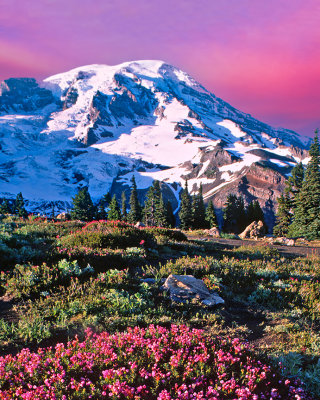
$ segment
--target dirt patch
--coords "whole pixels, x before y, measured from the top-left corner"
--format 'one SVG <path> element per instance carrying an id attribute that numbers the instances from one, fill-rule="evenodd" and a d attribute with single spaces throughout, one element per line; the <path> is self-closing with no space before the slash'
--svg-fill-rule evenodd
<path id="1" fill-rule="evenodd" d="M 5 295 L 5 296 L 0 297 L 0 318 L 5 320 L 7 322 L 16 322 L 19 320 L 19 316 L 17 312 L 13 309 L 14 306 L 13 298 L 14 297 Z"/>
<path id="2" fill-rule="evenodd" d="M 231 326 L 235 323 L 239 326 L 243 326 L 248 329 L 248 333 L 245 338 L 250 342 L 261 338 L 264 334 L 264 326 L 266 322 L 265 316 L 258 310 L 253 309 L 248 305 L 244 303 L 238 302 L 226 302 L 226 308 L 220 312 L 225 320 L 226 324 Z"/>
<path id="3" fill-rule="evenodd" d="M 278 250 L 280 254 L 286 255 L 311 257 L 314 256 L 320 256 L 320 246 L 287 246 L 271 244 L 262 240 L 247 240 L 231 239 L 217 238 L 213 238 L 209 236 L 193 236 L 191 235 L 187 237 L 190 240 L 204 240 L 218 245 L 222 249 L 231 249 L 236 248 L 242 246 L 267 246 L 274 249 Z"/>

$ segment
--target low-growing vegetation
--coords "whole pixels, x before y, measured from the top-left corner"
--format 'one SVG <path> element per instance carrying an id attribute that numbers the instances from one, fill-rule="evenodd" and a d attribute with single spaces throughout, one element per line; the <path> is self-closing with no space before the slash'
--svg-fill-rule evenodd
<path id="1" fill-rule="evenodd" d="M 40 350 L 35 354 L 24 348 L 16 357 L 9 356 L 1 360 L 4 370 L 1 375 L 1 384 L 0 395 L 4 398 L 25 398 L 42 399 L 46 398 L 73 399 L 157 399 L 161 400 L 180 399 L 206 399 L 210 400 L 226 398 L 249 399 L 308 399 L 299 380 L 282 378 L 278 371 L 262 362 L 257 360 L 247 344 L 243 344 L 237 339 L 210 338 L 199 330 L 191 330 L 184 326 L 172 326 L 168 329 L 152 325 L 146 329 L 134 328 L 111 336 L 106 333 L 95 335 L 89 330 L 84 341 L 80 343 L 77 338 L 65 344 L 59 344 L 45 351 Z"/>
<path id="2" fill-rule="evenodd" d="M 243 246 L 236 249 L 223 249 L 211 241 L 188 240 L 181 231 L 164 228 L 138 228 L 124 222 L 102 221 L 89 222 L 71 221 L 58 222 L 31 217 L 27 220 L 9 217 L 0 222 L 0 251 L 1 273 L 0 330 L 1 364 L 0 398 L 119 399 L 123 398 L 150 399 L 271 399 L 298 399 L 317 398 L 320 387 L 319 367 L 320 363 L 320 260 L 316 257 L 286 257 L 270 246 Z M 169 274 L 194 275 L 225 300 L 225 306 L 210 308 L 197 301 L 178 303 L 172 301 L 162 286 Z M 38 348 L 52 346 L 44 351 Z"/>

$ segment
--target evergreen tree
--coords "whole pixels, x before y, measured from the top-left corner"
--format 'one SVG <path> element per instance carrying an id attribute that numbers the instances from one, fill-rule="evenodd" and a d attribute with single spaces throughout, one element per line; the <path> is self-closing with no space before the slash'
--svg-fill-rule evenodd
<path id="1" fill-rule="evenodd" d="M 136 183 L 134 175 L 133 176 L 131 181 L 132 183 L 132 187 L 129 201 L 130 209 L 129 213 L 128 214 L 128 222 L 133 224 L 139 221 L 141 221 L 141 208 L 140 204 L 138 200 L 137 189 Z"/>
<path id="2" fill-rule="evenodd" d="M 100 220 L 106 220 L 107 218 L 107 213 L 105 209 L 105 201 L 104 203 L 103 199 L 104 198 L 100 199 L 97 209 L 97 218 Z"/>
<path id="3" fill-rule="evenodd" d="M 153 183 L 153 193 L 151 201 L 154 204 L 150 207 L 153 211 L 153 215 L 151 219 L 153 219 L 153 226 L 162 226 L 164 209 L 163 198 L 162 200 L 162 204 L 163 208 L 161 209 L 160 210 L 161 195 L 161 191 L 160 182 L 156 179 Z"/>
<path id="4" fill-rule="evenodd" d="M 156 213 L 157 226 L 164 227 L 168 227 L 167 210 L 167 209 L 164 202 L 162 193 L 161 192 L 160 197 L 159 206 Z"/>
<path id="5" fill-rule="evenodd" d="M 304 178 L 304 168 L 302 163 L 301 162 L 296 165 L 295 165 L 291 171 L 291 175 L 286 183 L 286 190 L 290 193 L 290 197 L 294 198 L 300 191 L 301 190 Z"/>
<path id="6" fill-rule="evenodd" d="M 106 193 L 105 195 L 103 195 L 102 199 L 104 206 L 104 207 L 108 207 L 112 199 L 110 192 Z"/>
<path id="7" fill-rule="evenodd" d="M 187 179 L 185 182 L 185 187 L 182 192 L 181 199 L 181 204 L 179 214 L 181 229 L 185 229 L 184 230 L 188 229 L 192 227 L 192 219 L 191 198 L 188 191 Z"/>
<path id="8" fill-rule="evenodd" d="M 238 233 L 238 199 L 236 195 L 230 193 L 227 198 L 227 202 L 226 202 L 224 211 L 223 212 L 223 230 L 226 232 Z"/>
<path id="9" fill-rule="evenodd" d="M 15 210 L 15 214 L 16 214 L 20 217 L 25 218 L 29 215 L 28 214 L 24 206 L 25 205 L 24 200 L 24 199 L 21 192 L 17 194 L 15 201 L 15 206 L 14 204 Z"/>
<path id="10" fill-rule="evenodd" d="M 286 192 L 279 197 L 277 201 L 278 201 L 278 210 L 276 216 L 276 224 L 273 230 L 273 233 L 277 236 L 287 236 L 290 223 L 291 223 L 291 216 L 290 209 L 291 201 L 288 190 Z"/>
<path id="11" fill-rule="evenodd" d="M 195 229 L 200 229 L 207 228 L 206 214 L 203 196 L 202 184 L 200 184 L 200 186 L 199 191 L 197 195 L 193 196 L 192 201 L 192 228 Z"/>
<path id="12" fill-rule="evenodd" d="M 247 205 L 246 210 L 247 225 L 251 224 L 254 220 L 255 222 L 255 215 L 254 204 L 252 201 Z"/>
<path id="13" fill-rule="evenodd" d="M 55 203 L 53 202 L 51 202 L 51 218 L 54 219 L 55 217 Z"/>
<path id="14" fill-rule="evenodd" d="M 112 199 L 109 206 L 110 207 L 108 213 L 108 220 L 110 220 L 117 221 L 121 219 L 121 214 L 119 205 L 116 198 L 116 196 L 115 194 L 112 198 Z"/>
<path id="15" fill-rule="evenodd" d="M 217 219 L 213 204 L 212 200 L 210 200 L 206 210 L 206 220 L 209 226 L 209 228 L 217 227 L 218 225 Z"/>
<path id="16" fill-rule="evenodd" d="M 175 216 L 174 215 L 172 205 L 170 201 L 168 201 L 166 205 L 166 217 L 167 223 L 169 228 L 174 228 L 176 224 Z"/>
<path id="17" fill-rule="evenodd" d="M 156 197 L 154 185 L 153 185 L 149 187 L 149 188 L 142 213 L 143 215 L 143 223 L 148 226 L 156 226 L 156 208 L 155 195 Z"/>
<path id="18" fill-rule="evenodd" d="M 127 220 L 127 211 L 126 196 L 125 191 L 122 192 L 121 201 L 121 219 L 126 222 Z"/>
<path id="19" fill-rule="evenodd" d="M 302 163 L 298 163 L 292 170 L 289 178 L 286 182 L 284 193 L 277 199 L 278 205 L 278 209 L 276 215 L 276 220 L 275 225 L 273 229 L 273 233 L 278 236 L 288 236 L 289 234 L 290 225 L 292 222 L 292 218 L 295 212 L 296 204 L 302 185 L 304 176 L 304 169 Z"/>
<path id="20" fill-rule="evenodd" d="M 264 214 L 258 201 L 259 200 L 255 200 L 253 203 L 254 215 L 254 221 L 262 221 L 264 224 Z"/>
<path id="21" fill-rule="evenodd" d="M 314 139 L 310 147 L 309 153 L 310 155 L 310 160 L 307 166 L 301 189 L 296 197 L 293 221 L 292 225 L 289 228 L 289 235 L 296 236 L 303 236 L 311 240 L 320 237 L 320 155 L 318 133 L 316 129 Z"/>
<path id="22" fill-rule="evenodd" d="M 83 187 L 85 188 L 81 188 L 72 200 L 73 202 L 73 208 L 71 212 L 71 218 L 74 219 L 85 221 L 90 221 L 94 219 L 95 215 L 95 208 L 93 204 L 92 200 L 87 187 Z"/>
<path id="23" fill-rule="evenodd" d="M 237 232 L 241 232 L 245 229 L 248 224 L 246 212 L 244 202 L 244 200 L 242 196 L 238 196 L 236 200 L 236 204 L 237 222 Z"/>
<path id="24" fill-rule="evenodd" d="M 166 212 L 161 192 L 160 181 L 155 180 L 150 188 L 149 188 L 146 199 L 143 212 L 143 220 L 146 225 L 151 226 L 166 226 Z"/>
<path id="25" fill-rule="evenodd" d="M 0 213 L 3 214 L 10 214 L 11 212 L 11 207 L 10 207 L 7 199 L 4 199 L 1 204 L 0 207 Z"/>
<path id="26" fill-rule="evenodd" d="M 190 195 L 191 207 L 191 214 L 192 218 L 191 223 L 191 228 L 194 229 L 198 229 L 196 228 L 197 224 L 197 216 L 198 204 L 198 200 L 196 196 L 197 195 Z"/>
<path id="27" fill-rule="evenodd" d="M 224 214 L 223 229 L 225 232 L 236 233 L 242 232 L 249 223 L 248 214 L 252 220 L 255 220 L 255 204 L 249 204 L 246 211 L 244 204 L 244 200 L 242 196 L 237 197 L 237 196 L 233 194 L 229 194 L 225 205 Z"/>
<path id="28" fill-rule="evenodd" d="M 106 220 L 107 218 L 107 214 L 106 209 L 109 205 L 111 201 L 111 196 L 109 191 L 107 194 L 103 195 L 98 204 L 97 209 L 97 219 L 102 220 Z"/>
<path id="29" fill-rule="evenodd" d="M 258 201 L 259 200 L 252 201 L 254 202 L 249 203 L 246 209 L 246 225 L 248 225 L 255 221 L 257 222 L 260 221 L 264 222 L 264 214 Z"/>

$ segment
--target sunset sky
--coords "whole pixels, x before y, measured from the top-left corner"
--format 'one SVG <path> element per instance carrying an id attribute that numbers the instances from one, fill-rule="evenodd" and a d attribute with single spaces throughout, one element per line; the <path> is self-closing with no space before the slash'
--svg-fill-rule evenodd
<path id="1" fill-rule="evenodd" d="M 212 92 L 237 108 L 251 114 L 255 117 L 276 127 L 280 126 L 312 136 L 315 128 L 320 126 L 320 0 L 115 0 L 0 0 L 0 80 L 10 77 L 32 76 L 40 79 L 82 65 L 100 63 L 113 65 L 126 61 L 144 59 L 156 59 L 163 60 L 185 70 Z"/>

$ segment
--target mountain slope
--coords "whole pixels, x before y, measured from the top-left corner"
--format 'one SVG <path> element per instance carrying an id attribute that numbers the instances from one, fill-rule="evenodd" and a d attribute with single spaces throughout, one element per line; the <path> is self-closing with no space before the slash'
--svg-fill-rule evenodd
<path id="1" fill-rule="evenodd" d="M 109 190 L 118 194 L 122 189 L 129 190 L 129 180 L 134 173 L 142 195 L 155 178 L 167 183 L 164 187 L 168 198 L 178 207 L 180 185 L 188 178 L 190 190 L 197 191 L 199 184 L 203 183 L 206 200 L 213 198 L 217 207 L 221 208 L 229 192 L 245 194 L 247 202 L 257 197 L 272 217 L 275 199 L 283 188 L 285 177 L 295 163 L 306 158 L 309 139 L 284 129 L 275 129 L 234 108 L 208 91 L 186 73 L 161 61 L 139 61 L 124 63 L 116 66 L 90 65 L 50 77 L 39 83 L 32 79 L 9 79 L 0 84 L 0 197 L 11 197 L 21 190 L 30 201 L 29 207 L 49 207 L 51 201 L 59 202 L 60 209 L 66 208 L 79 187 L 88 185 L 93 198 L 97 199 Z"/>

